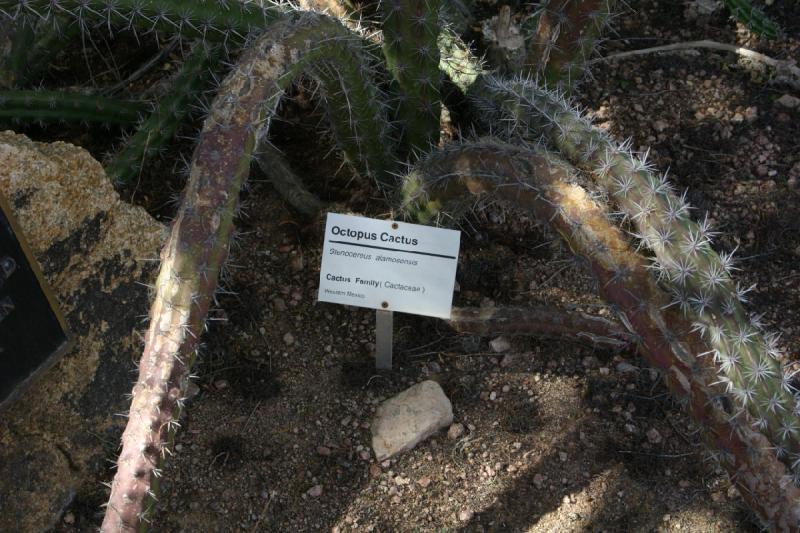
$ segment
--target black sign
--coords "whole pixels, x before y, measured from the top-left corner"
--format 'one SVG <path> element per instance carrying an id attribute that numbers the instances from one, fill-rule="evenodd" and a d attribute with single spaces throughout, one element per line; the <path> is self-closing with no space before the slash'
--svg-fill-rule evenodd
<path id="1" fill-rule="evenodd" d="M 43 372 L 50 366 L 66 351 L 68 338 L 63 321 L 38 267 L 21 236 L 20 229 L 13 219 L 7 202 L 0 195 L 0 408 L 7 406 L 14 397 L 39 374 Z"/>

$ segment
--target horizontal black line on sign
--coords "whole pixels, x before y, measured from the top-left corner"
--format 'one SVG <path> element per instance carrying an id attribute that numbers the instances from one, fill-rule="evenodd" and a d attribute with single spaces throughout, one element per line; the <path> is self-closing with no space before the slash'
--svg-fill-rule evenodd
<path id="1" fill-rule="evenodd" d="M 445 255 L 426 252 L 406 250 L 364 244 L 345 241 L 333 240 L 329 240 L 330 243 L 342 244 L 361 247 L 375 249 L 405 253 L 452 259 L 458 259 L 454 256 Z"/>

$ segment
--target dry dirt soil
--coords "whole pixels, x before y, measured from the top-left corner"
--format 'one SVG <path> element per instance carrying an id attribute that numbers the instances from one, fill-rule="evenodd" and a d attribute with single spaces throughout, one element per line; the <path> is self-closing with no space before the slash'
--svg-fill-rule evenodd
<path id="1" fill-rule="evenodd" d="M 514 337 L 508 352 L 494 353 L 487 338 L 456 334 L 443 320 L 399 314 L 395 320 L 395 369 L 382 373 L 374 371 L 374 311 L 316 302 L 324 216 L 306 220 L 286 206 L 267 181 L 255 175 L 226 281 L 198 368 L 199 393 L 192 400 L 165 471 L 155 532 L 309 531 L 754 531 L 758 529 L 738 494 L 719 468 L 705 460 L 695 426 L 671 399 L 656 372 L 648 369 L 634 350 L 594 350 L 578 343 Z M 798 148 L 800 110 L 777 102 L 784 94 L 799 96 L 791 87 L 769 83 L 769 74 L 726 53 L 703 50 L 693 54 L 649 55 L 597 64 L 577 93 L 577 100 L 594 114 L 595 122 L 621 138 L 629 137 L 684 189 L 699 213 L 706 209 L 720 232 L 718 249 L 739 251 L 742 283 L 757 283 L 751 302 L 770 330 L 781 332 L 785 351 L 796 360 L 800 343 L 799 291 L 800 287 L 800 152 Z M 573 262 L 558 240 L 525 216 L 497 205 L 464 219 L 455 306 L 547 304 L 608 315 L 588 275 Z M 788 33 L 777 42 L 759 40 L 729 19 L 724 9 L 702 16 L 690 7 L 696 2 L 632 1 L 615 20 L 601 54 L 704 38 L 747 46 L 777 58 L 798 57 L 800 9 L 795 2 L 777 0 L 770 10 Z M 369 187 L 348 180 L 318 127 L 306 96 L 300 90 L 272 135 L 313 189 L 336 210 L 383 218 L 392 214 Z M 377 463 L 370 449 L 370 422 L 378 403 L 424 378 L 439 381 L 452 402 L 456 421 L 465 432 L 453 439 L 442 433 L 390 461 Z M 99 487 L 80 492 L 58 528 L 64 531 L 90 531 L 99 524 L 98 509 L 107 494 Z M 512 12 L 524 12 L 512 1 Z"/>

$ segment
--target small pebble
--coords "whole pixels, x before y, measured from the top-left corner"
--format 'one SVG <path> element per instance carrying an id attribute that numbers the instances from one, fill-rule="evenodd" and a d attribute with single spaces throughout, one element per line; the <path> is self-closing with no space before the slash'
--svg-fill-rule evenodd
<path id="1" fill-rule="evenodd" d="M 651 444 L 657 444 L 661 443 L 663 439 L 661 435 L 656 428 L 652 428 L 647 431 L 646 435 L 648 440 Z"/>
<path id="2" fill-rule="evenodd" d="M 307 491 L 308 495 L 315 498 L 318 497 L 322 495 L 323 489 L 322 485 L 316 485 L 312 487 Z"/>
<path id="3" fill-rule="evenodd" d="M 316 450 L 318 454 L 322 456 L 326 456 L 326 457 L 331 455 L 331 449 L 325 446 L 318 446 Z"/>
<path id="4" fill-rule="evenodd" d="M 494 339 L 489 343 L 492 350 L 497 353 L 501 353 L 509 350 L 511 346 L 509 341 L 504 337 L 501 336 Z"/>
<path id="5" fill-rule="evenodd" d="M 776 103 L 790 109 L 794 109 L 795 108 L 800 107 L 800 98 L 794 96 L 789 94 L 785 94 L 776 100 Z"/>
<path id="6" fill-rule="evenodd" d="M 465 430 L 464 426 L 459 423 L 453 423 L 449 428 L 447 434 L 449 440 L 455 440 L 459 438 L 464 434 Z"/>
<path id="7" fill-rule="evenodd" d="M 284 343 L 288 346 L 290 346 L 294 344 L 295 340 L 294 336 L 290 333 L 287 332 L 283 337 L 283 339 Z"/>
<path id="8" fill-rule="evenodd" d="M 465 508 L 460 511 L 458 515 L 459 520 L 463 522 L 467 522 L 473 518 L 474 514 L 472 510 L 468 508 Z"/>

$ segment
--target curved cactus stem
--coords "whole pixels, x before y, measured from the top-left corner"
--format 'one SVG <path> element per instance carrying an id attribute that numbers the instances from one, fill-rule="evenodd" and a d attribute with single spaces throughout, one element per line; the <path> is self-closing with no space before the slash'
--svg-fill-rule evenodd
<path id="1" fill-rule="evenodd" d="M 758 35 L 771 40 L 777 38 L 780 30 L 776 23 L 769 18 L 763 11 L 752 5 L 751 0 L 723 0 L 726 6 L 734 18 L 745 25 L 749 29 Z"/>
<path id="2" fill-rule="evenodd" d="M 262 30 L 283 14 L 286 10 L 276 5 L 263 6 L 258 2 L 233 0 L 61 0 L 0 0 L 0 12 L 14 19 L 21 18 L 53 20 L 57 17 L 68 17 L 83 30 L 99 27 L 110 31 L 113 26 L 130 28 L 140 32 L 160 31 L 171 34 L 179 34 L 187 38 L 200 38 L 211 41 L 242 44 L 250 32 Z"/>
<path id="3" fill-rule="evenodd" d="M 706 444 L 723 457 L 722 463 L 747 502 L 758 514 L 766 526 L 777 531 L 796 531 L 800 522 L 800 490 L 794 486 L 785 466 L 768 447 L 767 439 L 749 426 L 746 413 L 731 412 L 723 388 L 714 383 L 716 372 L 713 362 L 696 356 L 707 349 L 707 345 L 692 329 L 692 323 L 669 304 L 669 297 L 661 291 L 650 274 L 645 259 L 631 250 L 627 237 L 610 221 L 607 212 L 576 183 L 575 171 L 547 153 L 496 143 L 484 143 L 457 147 L 431 155 L 406 177 L 403 190 L 404 210 L 420 222 L 429 221 L 444 209 L 471 201 L 464 197 L 486 194 L 532 212 L 537 218 L 557 231 L 575 254 L 586 259 L 598 282 L 601 295 L 618 308 L 621 318 L 638 338 L 641 353 L 646 360 L 662 371 L 669 387 L 676 397 L 686 402 L 689 413 L 701 426 Z"/>
<path id="4" fill-rule="evenodd" d="M 81 94 L 56 91 L 30 90 L 11 90 L 9 91 L 0 91 L 0 119 L 23 120 L 49 122 L 81 121 L 120 124 L 129 124 L 138 122 L 140 118 L 148 109 L 148 105 L 140 102 L 128 102 Z"/>
<path id="5" fill-rule="evenodd" d="M 530 76 L 540 75 L 547 84 L 570 86 L 585 73 L 585 63 L 593 52 L 598 38 L 613 8 L 613 2 L 609 0 L 549 0 L 540 6 L 534 33 L 528 40 L 523 74 Z"/>
<path id="6" fill-rule="evenodd" d="M 398 118 L 404 125 L 404 146 L 411 152 L 426 153 L 432 145 L 436 145 L 439 139 L 441 106 L 439 93 L 440 83 L 438 36 L 439 32 L 439 12 L 440 0 L 384 0 L 381 4 L 383 15 L 383 49 L 387 66 L 399 87 L 399 105 Z"/>
<path id="7" fill-rule="evenodd" d="M 642 246 L 650 249 L 655 257 L 651 267 L 673 294 L 671 305 L 683 311 L 709 343 L 711 349 L 706 355 L 718 365 L 722 380 L 733 397 L 738 411 L 747 411 L 755 424 L 771 441 L 779 458 L 792 467 L 795 479 L 800 480 L 800 407 L 794 396 L 796 391 L 781 365 L 774 343 L 749 316 L 742 304 L 747 291 L 731 279 L 732 261 L 730 256 L 718 255 L 710 245 L 714 234 L 706 222 L 696 223 L 689 215 L 689 206 L 675 194 L 665 175 L 655 175 L 647 161 L 636 156 L 625 146 L 620 147 L 603 132 L 594 128 L 559 95 L 528 81 L 504 81 L 485 77 L 481 84 L 473 86 L 484 108 L 501 109 L 500 118 L 514 124 L 516 134 L 525 136 L 542 135 L 574 164 L 593 173 L 596 180 L 618 207 L 619 214 L 636 228 L 634 235 Z"/>
<path id="8" fill-rule="evenodd" d="M 134 387 L 128 424 L 122 436 L 122 447 L 102 528 L 105 533 L 133 531 L 143 526 L 151 513 L 156 479 L 181 408 L 181 399 L 185 394 L 188 376 L 212 297 L 217 285 L 220 269 L 227 256 L 240 189 L 248 173 L 253 152 L 261 135 L 265 134 L 285 89 L 303 71 L 319 61 L 347 54 L 354 37 L 340 22 L 324 16 L 308 13 L 279 20 L 243 54 L 235 68 L 223 82 L 203 127 L 198 145 L 194 153 L 188 182 L 167 243 L 162 251 L 162 261 L 137 381 Z"/>
<path id="9" fill-rule="evenodd" d="M 290 205 L 302 214 L 308 217 L 316 216 L 324 208 L 324 204 L 303 185 L 301 178 L 293 172 L 288 162 L 280 151 L 269 143 L 266 137 L 261 140 L 254 156 L 257 164 L 261 171 L 269 180 L 280 196 Z"/>
<path id="10" fill-rule="evenodd" d="M 319 82 L 321 98 L 324 102 L 324 109 L 338 147 L 344 155 L 345 160 L 356 173 L 375 181 L 385 194 L 396 185 L 396 179 L 393 174 L 396 165 L 395 142 L 391 140 L 394 132 L 393 127 L 388 118 L 387 96 L 381 91 L 377 83 L 369 82 L 377 76 L 369 54 L 372 46 L 363 40 L 354 36 L 348 45 L 348 54 L 316 63 L 311 75 Z"/>
<path id="11" fill-rule="evenodd" d="M 476 334 L 484 336 L 495 335 L 515 335 L 558 339 L 579 342 L 596 348 L 619 349 L 631 346 L 632 338 L 620 323 L 603 317 L 547 305 L 526 307 L 475 307 L 453 308 L 448 324 L 458 332 Z"/>
<path id="12" fill-rule="evenodd" d="M 117 185 L 126 185 L 137 177 L 144 163 L 145 159 L 159 153 L 174 136 L 180 124 L 189 112 L 192 101 L 196 99 L 210 77 L 209 70 L 221 54 L 216 49 L 208 49 L 200 43 L 184 62 L 165 96 L 159 100 L 154 111 L 139 126 L 135 134 L 129 139 L 124 147 L 105 168 L 108 177 Z"/>

